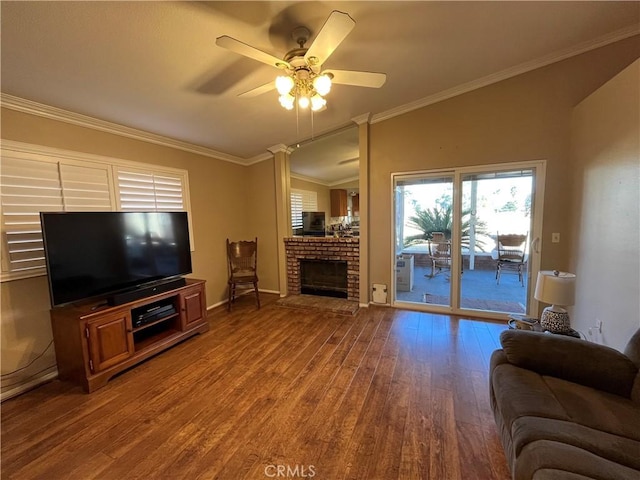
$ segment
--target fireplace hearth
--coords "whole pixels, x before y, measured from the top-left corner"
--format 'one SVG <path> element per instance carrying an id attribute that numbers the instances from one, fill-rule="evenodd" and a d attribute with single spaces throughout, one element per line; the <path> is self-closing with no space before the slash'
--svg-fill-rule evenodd
<path id="1" fill-rule="evenodd" d="M 301 293 L 306 294 L 342 298 L 348 298 L 347 262 L 339 260 L 312 260 L 300 259 L 300 275 Z"/>

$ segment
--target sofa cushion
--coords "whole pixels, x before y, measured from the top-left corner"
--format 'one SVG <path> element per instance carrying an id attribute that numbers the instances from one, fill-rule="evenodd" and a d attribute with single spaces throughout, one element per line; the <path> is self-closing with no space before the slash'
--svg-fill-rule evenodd
<path id="1" fill-rule="evenodd" d="M 561 442 L 581 448 L 599 456 L 634 469 L 640 470 L 640 442 L 624 437 L 596 430 L 575 422 L 536 417 L 522 417 L 515 420 L 512 427 L 513 446 L 517 456 L 527 444 L 543 439 Z"/>
<path id="2" fill-rule="evenodd" d="M 570 420 L 594 429 L 635 440 L 640 442 L 640 409 L 636 403 L 629 399 L 556 378 L 543 376 L 543 378 L 551 393 L 567 413 Z"/>
<path id="3" fill-rule="evenodd" d="M 553 393 L 540 375 L 534 372 L 508 364 L 500 364 L 493 370 L 491 378 L 492 388 L 494 393 L 496 406 L 503 420 L 507 430 L 511 431 L 513 422 L 518 418 L 528 416 L 558 419 L 568 421 L 570 418 L 564 407 L 556 398 Z"/>
<path id="4" fill-rule="evenodd" d="M 548 440 L 540 440 L 528 444 L 523 448 L 517 460 L 513 474 L 513 480 L 529 480 L 533 478 L 562 478 L 564 477 L 550 477 L 546 470 L 571 472 L 579 477 L 565 476 L 564 478 L 580 478 L 584 477 L 601 480 L 638 480 L 640 471 L 624 466 L 574 446 L 559 442 Z M 536 476 L 538 471 L 541 471 L 541 477 Z"/>

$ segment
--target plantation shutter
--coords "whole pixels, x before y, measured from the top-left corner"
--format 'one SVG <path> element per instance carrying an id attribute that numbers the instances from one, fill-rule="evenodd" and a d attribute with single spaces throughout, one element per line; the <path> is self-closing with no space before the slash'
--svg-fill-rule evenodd
<path id="1" fill-rule="evenodd" d="M 110 211 L 115 209 L 115 203 L 110 192 L 109 170 L 109 166 L 90 165 L 60 164 L 60 177 L 61 181 L 64 207 L 64 211 Z"/>
<path id="2" fill-rule="evenodd" d="M 96 211 L 113 210 L 114 205 L 110 193 L 109 170 L 107 166 L 90 164 L 82 165 L 52 161 L 3 156 L 1 177 L 2 227 L 5 242 L 3 252 L 3 273 L 9 274 L 13 279 L 45 273 L 45 263 L 39 212 L 56 211 Z"/>
<path id="3" fill-rule="evenodd" d="M 291 192 L 291 221 L 293 230 L 299 229 L 303 228 L 302 215 L 302 211 L 317 211 L 317 192 L 304 190 L 292 189 Z"/>
<path id="4" fill-rule="evenodd" d="M 117 167 L 117 176 L 119 209 L 123 211 L 182 211 L 187 210 L 185 202 L 185 179 L 183 175 L 163 173 L 156 173 L 149 171 L 126 169 Z"/>
<path id="5" fill-rule="evenodd" d="M 2 231 L 4 235 L 3 256 L 3 271 L 15 273 L 18 277 L 22 274 L 44 274 L 44 251 L 40 221 L 40 211 L 63 211 L 62 191 L 57 163 L 8 157 L 2 157 L 2 174 L 0 178 L 2 213 Z"/>
<path id="6" fill-rule="evenodd" d="M 30 273 L 44 270 L 44 247 L 42 241 L 42 231 L 40 227 L 40 212 L 54 212 L 63 210 L 62 194 L 57 163 L 8 157 L 3 157 L 2 162 L 2 174 L 0 181 L 2 208 L 2 232 L 5 238 L 2 258 L 3 270 L 20 274 Z"/>

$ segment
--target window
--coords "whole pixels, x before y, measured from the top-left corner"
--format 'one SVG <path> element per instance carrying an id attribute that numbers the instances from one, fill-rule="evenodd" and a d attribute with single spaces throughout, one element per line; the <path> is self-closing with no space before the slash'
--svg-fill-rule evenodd
<path id="1" fill-rule="evenodd" d="M 160 211 L 181 211 L 185 209 L 183 198 L 184 190 L 183 186 L 184 178 L 179 175 L 157 174 L 150 170 L 136 170 L 125 168 L 117 168 L 118 198 L 118 210 L 129 211 L 153 210 Z"/>
<path id="2" fill-rule="evenodd" d="M 303 228 L 302 217 L 302 211 L 317 211 L 318 208 L 317 203 L 317 192 L 297 189 L 291 189 L 291 220 L 292 228 L 295 234 L 296 229 L 300 229 Z"/>
<path id="3" fill-rule="evenodd" d="M 16 142 L 2 141 L 2 169 L 0 173 L 1 228 L 2 232 L 2 282 L 46 274 L 43 242 L 40 224 L 40 212 L 47 211 L 185 211 L 190 215 L 188 192 L 188 173 L 184 170 L 158 167 L 121 160 L 63 151 L 45 147 L 37 147 Z M 191 239 L 193 251 L 193 235 L 189 235 Z"/>

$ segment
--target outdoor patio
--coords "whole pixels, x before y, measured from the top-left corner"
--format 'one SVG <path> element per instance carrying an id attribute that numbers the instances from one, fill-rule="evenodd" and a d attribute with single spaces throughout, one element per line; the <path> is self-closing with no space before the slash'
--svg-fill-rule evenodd
<path id="1" fill-rule="evenodd" d="M 491 269 L 485 268 L 471 270 L 465 269 L 461 281 L 461 308 L 525 314 L 526 310 L 527 279 L 525 273 L 524 288 L 519 280 L 516 272 L 505 272 L 501 275 L 500 284 L 496 284 L 496 272 L 495 267 Z M 414 266 L 414 282 L 412 291 L 397 291 L 396 301 L 402 301 L 420 303 L 428 303 L 438 305 L 449 305 L 450 301 L 451 271 L 444 269 L 431 278 L 431 267 Z"/>

